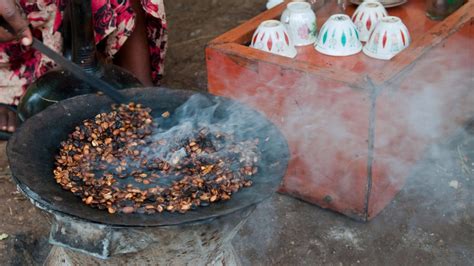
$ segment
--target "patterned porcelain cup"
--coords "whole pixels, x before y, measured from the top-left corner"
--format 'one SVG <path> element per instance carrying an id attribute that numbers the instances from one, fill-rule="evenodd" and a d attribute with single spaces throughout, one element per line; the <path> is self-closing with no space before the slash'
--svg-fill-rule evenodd
<path id="1" fill-rule="evenodd" d="M 324 24 L 318 36 L 318 40 L 315 47 L 317 51 L 324 54 L 334 56 L 346 56 L 355 54 L 361 51 L 362 45 L 359 39 L 359 34 L 354 24 L 351 20 L 349 16 L 342 14 L 332 15 Z"/>
<path id="2" fill-rule="evenodd" d="M 289 12 L 290 12 L 288 8 L 288 4 L 287 7 L 282 13 L 280 20 L 283 24 L 285 20 L 286 21 L 287 21 L 289 16 Z M 306 2 L 306 0 L 292 0 L 289 2 Z"/>
<path id="3" fill-rule="evenodd" d="M 310 3 L 305 2 L 292 2 L 287 5 L 287 8 L 282 15 L 281 22 L 284 23 L 296 47 L 297 46 L 303 46 L 313 44 L 316 40 L 317 31 L 316 18 L 316 14 L 312 11 Z"/>
<path id="4" fill-rule="evenodd" d="M 363 52 L 367 55 L 374 58 L 386 60 L 389 60 L 404 49 L 409 46 L 411 40 L 408 29 L 401 20 L 400 18 L 392 16 L 388 16 L 381 19 L 370 36 L 368 41 L 364 47 Z"/>
<path id="5" fill-rule="evenodd" d="M 358 30 L 361 41 L 366 42 L 369 38 L 370 34 L 375 28 L 375 27 L 381 18 L 388 16 L 387 12 L 381 3 L 374 1 L 364 1 L 356 10 L 353 15 L 352 19 Z"/>
<path id="6" fill-rule="evenodd" d="M 275 20 L 268 20 L 261 23 L 255 32 L 252 38 L 251 47 L 264 51 L 292 58 L 296 56 L 297 52 L 289 35 L 286 29 L 283 24 L 279 21 Z"/>

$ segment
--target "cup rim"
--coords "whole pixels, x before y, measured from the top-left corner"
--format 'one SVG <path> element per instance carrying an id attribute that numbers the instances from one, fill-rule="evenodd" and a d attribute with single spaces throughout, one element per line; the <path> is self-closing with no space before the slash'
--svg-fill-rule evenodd
<path id="1" fill-rule="evenodd" d="M 281 25 L 281 22 L 277 20 L 265 20 L 267 21 L 263 21 L 260 26 L 261 26 L 265 28 L 275 28 Z"/>
<path id="2" fill-rule="evenodd" d="M 344 22 L 351 21 L 350 17 L 348 15 L 344 14 L 335 14 L 331 16 L 330 16 L 329 20 L 336 22 Z"/>
<path id="3" fill-rule="evenodd" d="M 335 49 L 329 49 L 318 44 L 316 44 L 315 47 L 316 50 L 321 53 L 326 55 L 333 56 L 348 56 L 357 54 L 362 51 L 363 48 L 362 45 L 358 47 L 351 49 L 349 49 L 342 51 Z"/>
<path id="4" fill-rule="evenodd" d="M 380 19 L 380 22 L 387 23 L 387 24 L 391 24 L 400 23 L 401 21 L 402 20 L 398 17 L 394 16 L 385 16 Z"/>
<path id="5" fill-rule="evenodd" d="M 390 60 L 396 55 L 402 51 L 403 49 L 396 53 L 391 52 L 389 53 L 374 53 L 369 50 L 365 45 L 362 50 L 363 53 L 368 56 L 375 59 L 386 60 Z"/>
<path id="6" fill-rule="evenodd" d="M 293 12 L 300 12 L 305 11 L 309 8 L 311 8 L 311 7 L 310 3 L 303 1 L 298 1 L 296 2 L 291 2 L 287 4 L 287 8 L 291 10 Z M 301 6 L 301 8 L 297 8 L 297 6 Z"/>

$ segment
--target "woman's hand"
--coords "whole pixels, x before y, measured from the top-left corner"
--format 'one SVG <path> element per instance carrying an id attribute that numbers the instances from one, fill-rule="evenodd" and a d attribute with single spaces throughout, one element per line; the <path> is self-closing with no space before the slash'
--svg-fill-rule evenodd
<path id="1" fill-rule="evenodd" d="M 31 31 L 28 27 L 29 23 L 25 16 L 21 7 L 17 4 L 16 0 L 0 0 L 0 15 L 11 27 L 16 33 L 11 33 L 5 27 L 0 27 L 0 42 L 6 42 L 14 40 L 20 40 L 23 45 L 28 46 L 32 44 L 32 35 Z"/>

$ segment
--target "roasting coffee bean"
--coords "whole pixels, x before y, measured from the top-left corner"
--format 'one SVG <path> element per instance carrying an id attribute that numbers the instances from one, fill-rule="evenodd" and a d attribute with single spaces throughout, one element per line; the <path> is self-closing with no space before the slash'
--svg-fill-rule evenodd
<path id="1" fill-rule="evenodd" d="M 149 109 L 132 103 L 113 107 L 112 112 L 99 114 L 92 119 L 87 119 L 72 132 L 67 140 L 62 142 L 59 153 L 56 157 L 56 167 L 53 172 L 57 183 L 82 199 L 84 203 L 92 207 L 107 211 L 111 214 L 118 213 L 130 213 L 151 214 L 166 211 L 183 213 L 221 201 L 230 200 L 232 194 L 252 185 L 251 177 L 259 171 L 255 165 L 259 161 L 256 142 L 252 140 L 235 141 L 234 135 L 221 132 L 214 132 L 205 127 L 184 137 L 174 136 L 168 139 L 159 139 L 152 137 L 154 130 L 159 130 L 159 126 L 154 123 Z M 169 162 L 158 156 L 159 148 L 168 147 L 168 154 L 181 154 Z M 169 113 L 160 117 L 159 121 L 165 122 L 171 118 Z"/>

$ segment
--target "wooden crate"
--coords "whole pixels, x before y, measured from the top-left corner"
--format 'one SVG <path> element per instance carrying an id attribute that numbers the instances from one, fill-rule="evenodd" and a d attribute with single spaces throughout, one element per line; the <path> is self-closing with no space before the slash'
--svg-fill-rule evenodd
<path id="1" fill-rule="evenodd" d="M 280 191 L 366 222 L 376 216 L 393 198 L 401 189 L 412 166 L 420 157 L 428 145 L 459 128 L 459 124 L 473 115 L 474 95 L 472 80 L 473 59 L 473 4 L 471 0 L 449 17 L 440 22 L 431 21 L 425 17 L 424 1 L 409 0 L 408 4 L 388 10 L 389 14 L 402 18 L 411 33 L 413 43 L 401 53 L 389 61 L 375 60 L 361 53 L 347 57 L 329 57 L 316 52 L 312 46 L 298 48 L 298 54 L 295 60 L 267 53 L 248 47 L 253 33 L 261 22 L 268 19 L 278 19 L 284 8 L 283 4 L 265 12 L 210 42 L 206 50 L 209 92 L 240 100 L 263 112 L 282 129 L 289 142 L 292 156 L 287 174 Z M 334 0 L 317 10 L 317 21 L 319 28 L 335 9 Z M 352 15 L 355 6 L 349 6 L 346 13 Z"/>

